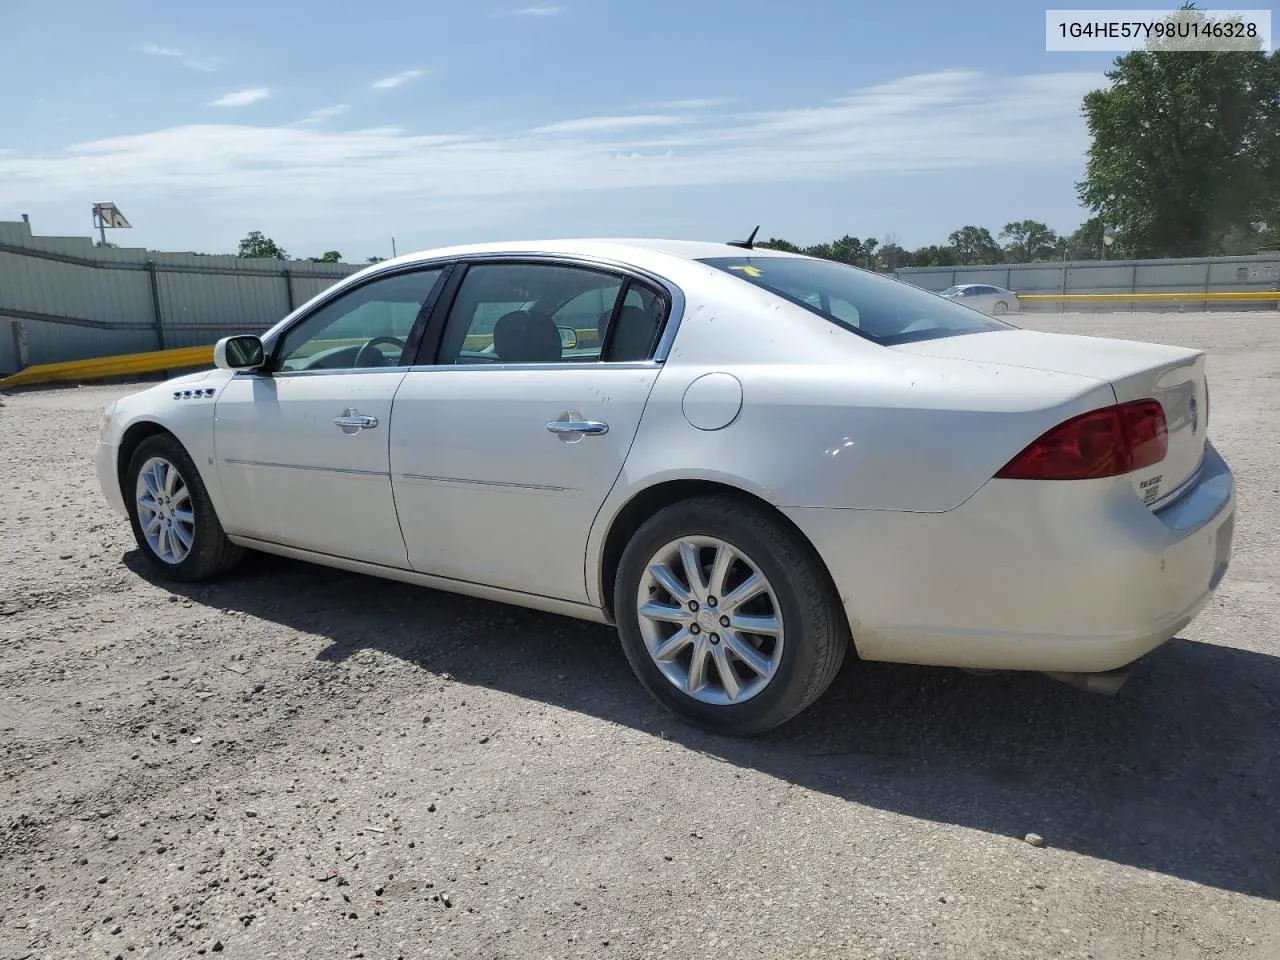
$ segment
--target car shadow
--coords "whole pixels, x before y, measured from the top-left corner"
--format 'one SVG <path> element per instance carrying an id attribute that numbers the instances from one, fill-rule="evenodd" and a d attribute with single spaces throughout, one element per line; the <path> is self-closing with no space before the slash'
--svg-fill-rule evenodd
<path id="1" fill-rule="evenodd" d="M 1177 639 L 1141 662 L 1126 687 L 1114 698 L 1089 694 L 1032 673 L 976 677 L 960 671 L 851 661 L 826 696 L 802 715 L 769 735 L 748 739 L 717 737 L 686 725 L 659 709 L 635 680 L 610 628 L 254 553 L 237 573 L 208 584 L 163 586 L 187 598 L 328 638 L 319 659 L 339 662 L 365 649 L 378 649 L 427 670 L 621 724 L 834 797 L 919 818 L 1019 838 L 1032 831 L 1062 849 L 1242 893 L 1280 900 L 1280 657 Z M 141 556 L 134 550 L 124 560 L 136 573 L 150 577 Z"/>

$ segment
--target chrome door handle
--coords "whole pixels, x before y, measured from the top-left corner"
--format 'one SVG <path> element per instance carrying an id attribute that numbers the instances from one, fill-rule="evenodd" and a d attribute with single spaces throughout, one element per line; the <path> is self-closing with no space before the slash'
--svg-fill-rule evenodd
<path id="1" fill-rule="evenodd" d="M 597 421 L 575 420 L 551 421 L 546 424 L 547 430 L 553 433 L 562 435 L 569 434 L 575 434 L 589 436 L 595 436 L 607 434 L 609 430 L 607 423 Z"/>
<path id="2" fill-rule="evenodd" d="M 334 419 L 333 423 L 348 433 L 353 433 L 361 429 L 368 429 L 376 427 L 379 421 L 376 417 L 368 415 L 361 415 L 350 409 Z"/>

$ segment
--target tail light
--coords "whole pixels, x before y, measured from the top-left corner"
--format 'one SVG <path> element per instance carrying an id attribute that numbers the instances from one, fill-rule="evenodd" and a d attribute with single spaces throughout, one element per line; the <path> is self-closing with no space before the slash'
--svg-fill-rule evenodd
<path id="1" fill-rule="evenodd" d="M 1167 424 L 1163 408 L 1155 399 L 1147 399 L 1096 410 L 1073 418 L 1051 429 L 1029 445 L 999 471 L 995 477 L 1010 479 L 1061 480 L 1094 479 L 1120 475 L 1151 466 L 1163 460 L 1168 450 Z"/>

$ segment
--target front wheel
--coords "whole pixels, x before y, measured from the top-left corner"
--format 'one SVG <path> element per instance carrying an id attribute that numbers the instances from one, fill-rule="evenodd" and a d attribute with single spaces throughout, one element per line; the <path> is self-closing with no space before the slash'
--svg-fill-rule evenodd
<path id="1" fill-rule="evenodd" d="M 134 452 L 126 471 L 124 491 L 134 534 L 141 552 L 151 568 L 164 579 L 186 581 L 205 579 L 229 570 L 239 562 L 244 551 L 227 540 L 197 469 L 181 443 L 169 434 L 157 434 L 145 439 Z"/>
<path id="2" fill-rule="evenodd" d="M 637 531 L 623 554 L 614 591 L 614 608 L 624 652 L 642 684 L 664 706 L 701 727 L 732 736 L 760 733 L 782 724 L 814 702 L 831 684 L 850 646 L 847 623 L 826 574 L 811 547 L 772 514 L 747 501 L 727 496 L 705 496 L 678 503 L 659 511 Z"/>

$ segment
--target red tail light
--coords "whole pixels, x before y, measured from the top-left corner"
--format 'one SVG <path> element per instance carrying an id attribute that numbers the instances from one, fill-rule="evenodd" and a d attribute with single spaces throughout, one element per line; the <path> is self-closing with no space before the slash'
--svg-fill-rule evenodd
<path id="1" fill-rule="evenodd" d="M 1164 459 L 1168 449 L 1167 424 L 1162 405 L 1152 398 L 1096 410 L 1073 418 L 1053 428 L 1029 445 L 996 474 L 998 478 L 1052 480 L 1096 479 L 1124 474 L 1153 465 Z"/>

